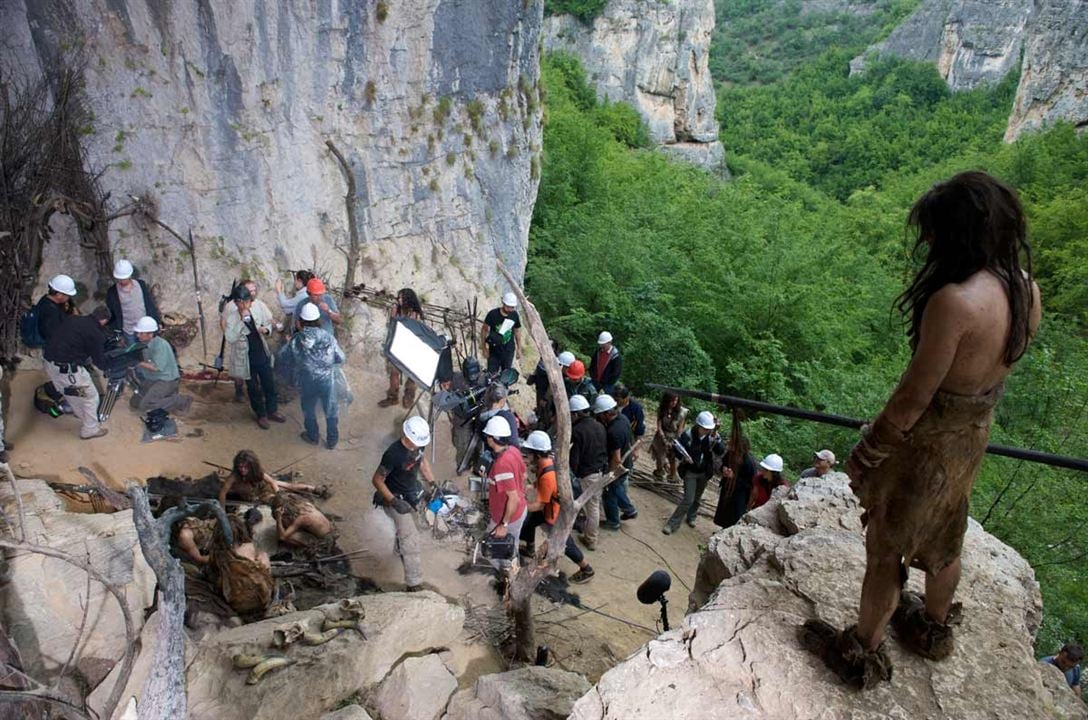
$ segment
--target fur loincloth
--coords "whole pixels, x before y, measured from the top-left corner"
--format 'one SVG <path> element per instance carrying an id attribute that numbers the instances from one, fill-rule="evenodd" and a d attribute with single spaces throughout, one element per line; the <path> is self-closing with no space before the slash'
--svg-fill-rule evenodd
<path id="1" fill-rule="evenodd" d="M 270 569 L 257 562 L 241 556 L 228 549 L 223 549 L 212 555 L 223 597 L 235 612 L 244 615 L 264 612 L 271 603 L 274 584 Z"/>
<path id="2" fill-rule="evenodd" d="M 987 393 L 966 397 L 939 390 L 922 416 L 906 436 L 906 441 L 854 490 L 868 514 L 867 549 L 870 554 L 899 555 L 911 565 L 936 574 L 960 556 L 967 525 L 969 499 L 989 438 L 993 410 L 1003 393 L 1003 385 L 998 385 Z"/>

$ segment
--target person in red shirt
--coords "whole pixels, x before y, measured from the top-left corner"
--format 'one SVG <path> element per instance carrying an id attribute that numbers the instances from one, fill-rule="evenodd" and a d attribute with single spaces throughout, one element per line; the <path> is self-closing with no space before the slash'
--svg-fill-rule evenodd
<path id="1" fill-rule="evenodd" d="M 759 464 L 759 469 L 753 479 L 751 493 L 747 510 L 752 510 L 761 506 L 768 501 L 775 488 L 784 485 L 789 488 L 789 482 L 782 476 L 783 461 L 780 455 L 772 453 L 764 458 Z"/>
<path id="2" fill-rule="evenodd" d="M 510 534 L 516 539 L 520 536 L 521 529 L 527 514 L 527 502 L 524 489 L 527 469 L 519 450 L 511 444 L 512 431 L 507 418 L 497 415 L 488 420 L 483 432 L 484 438 L 495 457 L 488 474 L 489 533 L 500 539 Z"/>
<path id="3" fill-rule="evenodd" d="M 531 557 L 535 554 L 535 536 L 536 528 L 542 525 L 551 528 L 558 520 L 560 509 L 557 480 L 551 441 L 547 433 L 538 430 L 531 433 L 522 446 L 522 451 L 528 454 L 535 462 L 536 484 L 536 499 L 528 503 L 529 514 L 520 534 L 520 539 L 526 543 L 524 554 Z M 572 536 L 568 534 L 565 547 L 564 555 L 579 566 L 579 571 L 570 577 L 570 581 L 579 584 L 587 582 L 595 575 L 594 570 L 585 559 L 584 555 L 574 542 Z"/>

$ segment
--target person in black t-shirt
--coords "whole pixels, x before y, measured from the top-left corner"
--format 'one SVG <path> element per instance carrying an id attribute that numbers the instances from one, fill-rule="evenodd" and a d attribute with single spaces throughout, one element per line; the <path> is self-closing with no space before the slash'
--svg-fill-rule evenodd
<path id="1" fill-rule="evenodd" d="M 603 491 L 602 498 L 606 520 L 601 527 L 612 530 L 620 530 L 622 520 L 634 520 L 639 513 L 628 497 L 627 487 L 629 471 L 633 468 L 633 459 L 628 453 L 633 443 L 632 429 L 629 420 L 621 414 L 615 400 L 607 394 L 597 396 L 593 407 L 598 421 L 606 428 L 606 445 L 609 461 L 609 469 L 616 477 Z"/>
<path id="2" fill-rule="evenodd" d="M 429 483 L 433 484 L 434 480 L 430 465 L 423 450 L 430 441 L 430 429 L 423 417 L 411 416 L 402 425 L 403 436 L 387 448 L 372 479 L 375 489 L 374 502 L 376 506 L 381 507 L 394 524 L 396 536 L 396 551 L 400 556 L 404 567 L 407 590 L 413 592 L 422 589 L 422 566 L 418 534 L 416 506 L 422 494 L 422 487 L 418 479 L 420 474 Z"/>
<path id="3" fill-rule="evenodd" d="M 502 306 L 489 311 L 484 320 L 483 333 L 485 340 L 483 347 L 484 356 L 487 360 L 487 373 L 494 373 L 512 367 L 520 352 L 520 318 L 516 310 L 517 298 L 513 292 L 507 292 L 502 299 Z"/>

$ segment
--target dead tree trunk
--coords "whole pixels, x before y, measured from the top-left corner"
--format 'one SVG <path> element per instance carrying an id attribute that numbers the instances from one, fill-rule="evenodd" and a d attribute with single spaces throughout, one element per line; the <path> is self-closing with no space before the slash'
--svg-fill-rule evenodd
<path id="1" fill-rule="evenodd" d="M 155 574 L 158 582 L 158 604 L 159 625 L 150 673 L 142 688 L 138 716 L 142 720 L 167 720 L 187 717 L 187 703 L 184 674 L 185 646 L 184 619 L 186 605 L 184 573 L 178 560 L 169 554 L 169 524 L 157 521 L 152 517 L 145 488 L 134 485 L 128 489 L 133 505 L 133 518 L 143 555 Z M 162 529 L 165 524 L 165 538 Z"/>
<path id="2" fill-rule="evenodd" d="M 356 270 L 359 262 L 360 250 L 359 232 L 355 210 L 355 205 L 357 201 L 357 190 L 355 176 L 350 165 L 344 156 L 331 140 L 326 140 L 326 145 L 336 158 L 341 168 L 347 184 L 347 190 L 344 197 L 349 231 L 349 245 L 345 253 L 347 265 L 344 286 L 345 290 L 355 286 Z"/>
<path id="3" fill-rule="evenodd" d="M 538 584 L 553 571 L 563 553 L 579 510 L 593 494 L 599 492 L 611 480 L 610 476 L 602 477 L 598 482 L 585 485 L 581 496 L 576 500 L 573 495 L 569 466 L 569 451 L 571 439 L 571 426 L 568 399 L 557 359 L 539 313 L 505 266 L 499 263 L 500 270 L 518 297 L 529 334 L 540 355 L 551 389 L 556 411 L 555 465 L 560 506 L 559 518 L 549 531 L 545 552 L 527 561 L 514 578 L 510 587 L 510 606 L 515 628 L 515 659 L 526 662 L 532 661 L 535 651 L 534 631 L 531 602 L 534 591 Z"/>

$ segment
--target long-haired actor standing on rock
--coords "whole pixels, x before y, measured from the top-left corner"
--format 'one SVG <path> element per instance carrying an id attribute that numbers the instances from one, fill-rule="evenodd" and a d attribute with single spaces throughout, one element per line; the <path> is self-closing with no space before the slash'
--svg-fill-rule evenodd
<path id="1" fill-rule="evenodd" d="M 945 659 L 953 650 L 950 610 L 960 576 L 960 559 L 971 491 L 988 442 L 993 411 L 1013 364 L 1023 355 L 1041 320 L 1040 293 L 1031 276 L 1031 258 L 1023 210 L 1013 189 L 983 172 L 965 172 L 932 187 L 913 206 L 908 222 L 917 232 L 917 248 L 927 247 L 926 261 L 897 303 L 907 319 L 913 357 L 891 398 L 850 454 L 846 469 L 865 512 L 867 561 L 857 626 L 839 632 L 823 621 L 808 621 L 802 630 L 802 641 L 845 681 L 857 687 L 869 687 L 891 677 L 891 664 L 881 645 L 888 620 L 893 621 L 899 639 L 908 649 L 932 660 Z M 909 566 L 926 571 L 926 596 L 903 591 Z"/>

